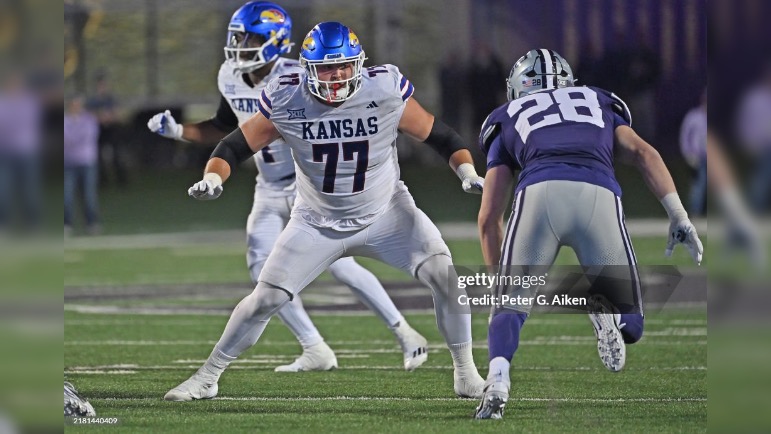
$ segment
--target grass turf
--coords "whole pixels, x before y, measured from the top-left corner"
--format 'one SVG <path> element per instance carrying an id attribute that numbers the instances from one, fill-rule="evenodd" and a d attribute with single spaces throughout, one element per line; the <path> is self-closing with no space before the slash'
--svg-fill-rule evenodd
<path id="1" fill-rule="evenodd" d="M 221 377 L 219 400 L 169 404 L 161 399 L 164 393 L 192 374 L 208 354 L 226 321 L 225 316 L 120 316 L 65 313 L 65 377 L 74 382 L 102 416 L 120 418 L 118 426 L 88 426 L 90 432 L 348 432 L 365 429 L 370 432 L 490 432 L 504 430 L 533 431 L 688 432 L 706 429 L 706 316 L 705 312 L 671 311 L 648 316 L 647 337 L 639 344 L 629 347 L 626 370 L 616 375 L 601 367 L 588 318 L 583 315 L 535 315 L 524 329 L 512 372 L 512 393 L 504 421 L 474 421 L 469 419 L 477 400 L 460 400 L 453 397 L 451 361 L 430 314 L 408 315 L 408 321 L 428 338 L 432 346 L 428 363 L 413 373 L 403 372 L 398 346 L 386 328 L 374 316 L 314 316 L 314 321 L 338 354 L 340 369 L 325 373 L 280 374 L 272 372 L 273 366 L 291 361 L 300 350 L 287 329 L 274 320 L 261 340 Z M 484 374 L 486 317 L 474 317 L 475 357 Z M 83 428 L 68 425 L 67 432 Z"/>
<path id="2" fill-rule="evenodd" d="M 451 360 L 430 313 L 406 315 L 411 325 L 425 335 L 431 343 L 429 362 L 412 374 L 402 371 L 399 348 L 391 333 L 372 315 L 312 315 L 318 328 L 338 355 L 340 370 L 324 373 L 280 374 L 272 372 L 274 366 L 290 362 L 301 350 L 289 331 L 278 321 L 271 322 L 258 345 L 245 353 L 220 379 L 220 399 L 188 403 L 169 403 L 162 400 L 163 394 L 193 373 L 209 353 L 227 321 L 226 315 L 144 315 L 86 314 L 65 310 L 64 373 L 95 406 L 100 416 L 120 418 L 119 425 L 66 426 L 66 432 L 357 432 L 495 432 L 516 430 L 530 432 L 686 432 L 706 430 L 707 380 L 706 311 L 698 309 L 649 312 L 646 318 L 646 338 L 629 348 L 626 370 L 616 375 L 605 370 L 599 361 L 590 324 L 585 315 L 535 315 L 527 322 L 512 370 L 512 392 L 504 421 L 473 421 L 470 417 L 478 401 L 456 399 L 453 394 Z M 65 293 L 81 285 L 108 293 L 110 286 L 142 284 L 161 292 L 171 283 L 248 283 L 242 245 L 222 245 L 211 251 L 210 246 L 160 249 L 81 250 L 65 249 Z M 662 257 L 663 238 L 636 238 L 634 242 L 640 263 L 686 265 L 691 261 L 682 248 L 671 261 Z M 486 375 L 486 314 L 474 315 L 475 360 L 482 374 Z M 477 264 L 482 261 L 477 241 L 450 241 L 457 264 Z M 205 298 L 166 297 L 159 304 L 175 306 L 234 305 L 238 298 Z M 411 278 L 376 262 L 362 258 L 361 262 L 386 282 L 402 282 Z M 153 300 L 90 300 L 89 303 L 128 306 L 152 305 Z M 570 250 L 563 250 L 557 263 L 572 264 L 576 260 Z"/>

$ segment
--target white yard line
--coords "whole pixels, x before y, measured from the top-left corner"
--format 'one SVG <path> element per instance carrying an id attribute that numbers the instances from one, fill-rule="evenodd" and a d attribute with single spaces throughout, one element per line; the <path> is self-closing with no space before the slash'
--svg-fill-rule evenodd
<path id="1" fill-rule="evenodd" d="M 101 250 L 155 248 L 175 248 L 202 244 L 219 245 L 224 249 L 230 249 L 229 245 L 237 244 L 245 246 L 245 234 L 243 230 L 224 230 L 216 231 L 123 235 L 116 235 L 68 238 L 64 240 L 64 251 L 81 250 Z M 631 237 L 665 236 L 668 229 L 668 221 L 664 219 L 630 219 L 625 222 Z M 476 224 L 472 222 L 461 222 L 457 223 L 441 223 L 437 225 L 445 240 L 478 240 L 478 229 Z M 694 221 L 698 232 L 707 234 L 707 219 L 698 219 Z"/>
<path id="2" fill-rule="evenodd" d="M 343 396 L 332 396 L 328 397 L 217 397 L 212 399 L 216 401 L 248 401 L 271 402 L 314 401 L 440 401 L 444 402 L 461 401 L 477 401 L 477 399 L 469 398 L 419 398 L 397 397 Z M 648 397 L 628 398 L 573 398 L 523 397 L 511 396 L 510 401 L 538 402 L 595 403 L 668 403 L 691 402 L 708 402 L 706 397 L 655 398 Z M 104 400 L 109 401 L 160 401 L 161 398 L 96 398 L 92 401 Z"/>

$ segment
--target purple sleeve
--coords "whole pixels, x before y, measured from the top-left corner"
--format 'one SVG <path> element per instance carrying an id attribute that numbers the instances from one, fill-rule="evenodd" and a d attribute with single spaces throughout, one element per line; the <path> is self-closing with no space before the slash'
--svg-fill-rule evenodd
<path id="1" fill-rule="evenodd" d="M 495 167 L 502 165 L 509 167 L 512 171 L 520 169 L 519 165 L 512 156 L 505 145 L 505 140 L 503 135 L 500 131 L 489 143 L 487 157 L 487 171 Z"/>

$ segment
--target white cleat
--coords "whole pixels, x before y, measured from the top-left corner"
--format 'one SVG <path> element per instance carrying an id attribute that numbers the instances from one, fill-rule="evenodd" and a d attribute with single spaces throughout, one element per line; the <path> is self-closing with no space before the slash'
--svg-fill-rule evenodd
<path id="1" fill-rule="evenodd" d="M 317 371 L 326 371 L 334 369 L 338 367 L 337 359 L 334 353 L 326 343 L 322 342 L 305 349 L 301 355 L 293 363 L 276 367 L 274 372 L 294 372 Z"/>
<path id="2" fill-rule="evenodd" d="M 509 396 L 509 383 L 505 383 L 501 381 L 492 381 L 488 379 L 485 385 L 484 394 L 480 403 L 476 409 L 474 416 L 475 419 L 503 419 L 504 408 Z"/>
<path id="3" fill-rule="evenodd" d="M 188 401 L 214 398 L 218 392 L 218 384 L 215 382 L 211 382 L 203 379 L 198 372 L 182 383 L 165 394 L 164 400 L 169 401 Z"/>
<path id="4" fill-rule="evenodd" d="M 467 368 L 460 368 L 456 367 L 454 371 L 454 390 L 457 396 L 463 398 L 481 398 L 484 393 L 485 381 L 479 374 L 475 366 L 470 364 Z"/>
<path id="5" fill-rule="evenodd" d="M 613 312 L 608 306 L 610 305 L 606 298 L 600 295 L 595 295 L 590 300 L 590 311 L 589 316 L 594 328 L 597 339 L 597 345 L 599 356 L 604 366 L 609 370 L 613 372 L 618 372 L 622 370 L 625 364 L 626 351 L 623 336 L 620 330 L 625 325 L 620 323 L 621 315 Z"/>
<path id="6" fill-rule="evenodd" d="M 408 371 L 412 371 L 419 367 L 427 361 L 428 355 L 428 342 L 422 335 L 413 329 L 410 329 L 402 335 L 397 335 L 404 355 L 404 368 Z"/>

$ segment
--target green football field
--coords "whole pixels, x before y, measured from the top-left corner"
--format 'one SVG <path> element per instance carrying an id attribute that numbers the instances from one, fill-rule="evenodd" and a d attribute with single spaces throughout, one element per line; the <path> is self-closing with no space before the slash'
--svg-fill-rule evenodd
<path id="1" fill-rule="evenodd" d="M 100 416 L 118 418 L 118 425 L 66 426 L 66 431 L 113 432 L 455 432 L 578 432 L 687 432 L 707 430 L 707 326 L 706 303 L 684 303 L 647 311 L 645 338 L 628 349 L 626 369 L 617 375 L 605 370 L 599 360 L 591 325 L 586 315 L 535 314 L 528 320 L 512 368 L 512 390 L 504 421 L 474 421 L 470 417 L 478 401 L 453 397 L 451 359 L 437 330 L 433 314 L 422 306 L 411 308 L 418 294 L 425 303 L 430 292 L 409 283 L 410 278 L 370 260 L 359 261 L 378 275 L 412 326 L 427 337 L 430 343 L 429 361 L 413 373 L 404 372 L 397 342 L 376 316 L 358 308 L 350 293 L 324 276 L 303 293 L 304 301 L 319 329 L 337 355 L 340 369 L 327 373 L 274 374 L 274 366 L 291 362 L 301 349 L 281 321 L 273 320 L 258 344 L 233 364 L 220 380 L 219 396 L 215 400 L 186 403 L 164 402 L 163 394 L 193 373 L 203 362 L 222 331 L 232 307 L 251 289 L 240 242 L 158 248 L 68 248 L 65 242 L 65 315 L 64 374 L 92 403 Z M 663 238 L 634 238 L 638 258 L 642 264 L 675 264 L 685 272 L 695 272 L 681 249 L 671 261 L 662 258 Z M 480 313 L 473 316 L 474 355 L 483 377 L 486 373 L 486 314 Z M 448 243 L 458 264 L 481 263 L 477 241 L 453 241 Z M 572 253 L 563 252 L 558 263 L 574 263 Z"/>

